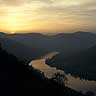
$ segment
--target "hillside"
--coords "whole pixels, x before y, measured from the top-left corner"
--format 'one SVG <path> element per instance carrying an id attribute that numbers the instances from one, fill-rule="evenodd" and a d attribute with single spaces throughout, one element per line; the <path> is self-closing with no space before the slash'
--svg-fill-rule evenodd
<path id="1" fill-rule="evenodd" d="M 17 61 L 19 60 L 14 56 L 10 54 L 9 54 L 1 48 L 1 44 L 0 46 L 0 84 L 1 94 L 5 95 L 16 96 L 20 95 L 23 96 L 29 96 L 35 94 L 35 96 L 39 93 L 39 95 L 44 95 L 48 94 L 46 95 L 62 96 L 83 96 L 82 94 L 71 89 L 66 87 L 62 86 L 59 84 L 44 77 L 45 76 L 38 71 L 32 68 L 30 68 L 26 65 L 24 65 L 24 62 Z"/>
<path id="2" fill-rule="evenodd" d="M 74 75 L 81 76 L 79 77 L 93 80 L 96 80 L 96 46 L 95 46 L 91 48 L 88 48 L 88 49 L 77 54 L 75 54 L 72 56 L 71 56 L 64 58 L 65 53 L 64 55 L 64 53 L 58 54 L 60 55 L 55 56 L 51 59 L 46 61 L 48 65 L 53 66 L 51 67 L 55 67 L 59 69 L 63 69 L 66 73 L 72 73 Z"/>
<path id="3" fill-rule="evenodd" d="M 29 61 L 37 57 L 36 53 L 37 55 L 37 53 L 34 48 L 30 48 L 30 46 L 27 46 L 19 42 L 18 42 L 15 40 L 8 37 L 0 37 L 0 41 L 2 45 L 3 49 L 4 49 L 9 53 L 13 54 L 17 57 L 22 60 L 28 60 Z"/>
<path id="4" fill-rule="evenodd" d="M 74 53 L 77 53 L 81 51 L 91 47 L 92 46 L 96 45 L 96 35 L 95 33 L 87 32 L 77 32 L 75 33 L 62 33 L 55 35 L 50 36 L 41 34 L 39 33 L 34 33 L 18 34 L 10 34 L 12 35 L 8 34 L 0 33 L 1 42 L 2 41 L 4 46 L 3 46 L 5 50 L 6 50 L 11 53 L 16 55 L 18 57 L 26 58 L 29 62 L 31 57 L 31 59 L 37 59 L 35 58 L 41 57 L 47 54 L 48 53 L 56 51 L 62 53 L 66 54 L 63 56 L 67 56 L 74 55 Z M 15 44 L 14 45 L 14 46 L 11 45 Z"/>

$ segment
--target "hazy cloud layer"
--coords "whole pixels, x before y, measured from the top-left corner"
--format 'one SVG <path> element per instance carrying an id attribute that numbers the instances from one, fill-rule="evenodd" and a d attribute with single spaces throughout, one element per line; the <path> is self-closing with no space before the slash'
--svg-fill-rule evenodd
<path id="1" fill-rule="evenodd" d="M 94 0 L 0 0 L 0 17 L 3 16 L 1 19 L 5 16 L 5 17 L 9 14 L 21 14 L 24 20 L 25 17 L 25 21 L 22 23 L 26 22 L 28 23 L 29 21 L 33 22 L 41 22 L 46 24 L 46 21 L 48 24 L 52 23 L 50 24 L 55 23 L 55 26 L 58 26 L 63 30 L 66 23 L 67 26 L 67 28 L 69 23 L 69 27 L 71 30 L 70 26 L 73 26 L 75 30 L 76 28 L 81 28 L 81 30 L 83 30 L 85 26 L 88 26 L 84 29 L 91 30 L 92 30 L 96 31 L 96 28 L 94 27 L 96 23 L 96 1 Z M 20 17 L 17 21 L 22 21 Z M 61 24 L 62 24 L 63 27 L 61 28 L 60 25 Z M 54 30 L 54 26 L 53 29 L 51 28 L 53 30 Z M 60 27 L 58 25 L 59 23 Z M 31 26 L 30 23 L 29 25 Z M 57 23 L 57 25 L 56 24 Z"/>

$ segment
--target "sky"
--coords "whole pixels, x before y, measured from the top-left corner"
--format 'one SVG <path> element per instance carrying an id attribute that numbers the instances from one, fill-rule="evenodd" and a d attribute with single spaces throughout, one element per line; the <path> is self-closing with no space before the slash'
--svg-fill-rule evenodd
<path id="1" fill-rule="evenodd" d="M 87 31 L 96 32 L 96 0 L 0 0 L 0 31 L 9 33 L 34 32 L 50 33 L 65 32 L 70 32 L 83 31 Z"/>

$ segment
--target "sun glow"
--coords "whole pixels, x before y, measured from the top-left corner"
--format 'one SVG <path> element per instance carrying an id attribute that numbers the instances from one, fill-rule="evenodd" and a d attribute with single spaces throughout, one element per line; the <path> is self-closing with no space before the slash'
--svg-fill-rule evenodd
<path id="1" fill-rule="evenodd" d="M 2 31 L 8 33 L 17 33 L 26 32 L 44 32 L 42 33 L 49 32 L 69 32 L 81 30 L 86 31 L 95 31 L 96 29 L 95 24 L 96 26 L 96 11 L 95 13 L 96 6 L 96 2 L 94 2 L 94 0 L 57 0 L 0 0 L 3 2 L 0 2 L 0 31 Z"/>
<path id="2" fill-rule="evenodd" d="M 17 10 L 13 9 L 12 10 L 8 10 L 7 17 L 6 15 L 5 25 L 6 29 L 8 29 L 11 33 L 15 33 L 15 31 L 17 31 L 20 23 L 18 19 L 19 19 L 21 15 L 20 12 L 19 14 Z"/>
<path id="3" fill-rule="evenodd" d="M 14 33 L 21 30 L 21 29 L 24 29 L 25 26 L 24 25 L 27 23 L 25 22 L 26 20 L 25 20 L 26 18 L 25 16 L 26 14 L 24 14 L 21 10 L 18 9 L 18 8 L 9 8 L 7 11 L 6 14 L 3 15 L 3 18 L 2 17 L 1 24 L 0 24 L 0 27 L 2 30 L 7 31 L 9 33 L 13 34 Z M 22 28 L 23 27 L 23 28 Z M 5 30 L 4 30 L 5 29 Z"/>

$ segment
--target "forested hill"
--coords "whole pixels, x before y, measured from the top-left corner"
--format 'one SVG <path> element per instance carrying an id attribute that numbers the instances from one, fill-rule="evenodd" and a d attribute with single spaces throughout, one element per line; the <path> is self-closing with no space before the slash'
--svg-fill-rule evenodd
<path id="1" fill-rule="evenodd" d="M 86 50 L 82 51 L 77 54 L 77 53 L 71 56 L 64 58 L 64 55 L 66 54 L 62 53 L 61 53 L 53 57 L 52 59 L 48 60 L 47 59 L 47 64 L 51 66 L 52 67 L 56 67 L 58 69 L 63 69 L 66 73 L 70 73 L 74 75 L 79 76 L 79 77 L 91 80 L 96 80 L 96 46 L 92 46 L 94 47 L 89 48 Z"/>

